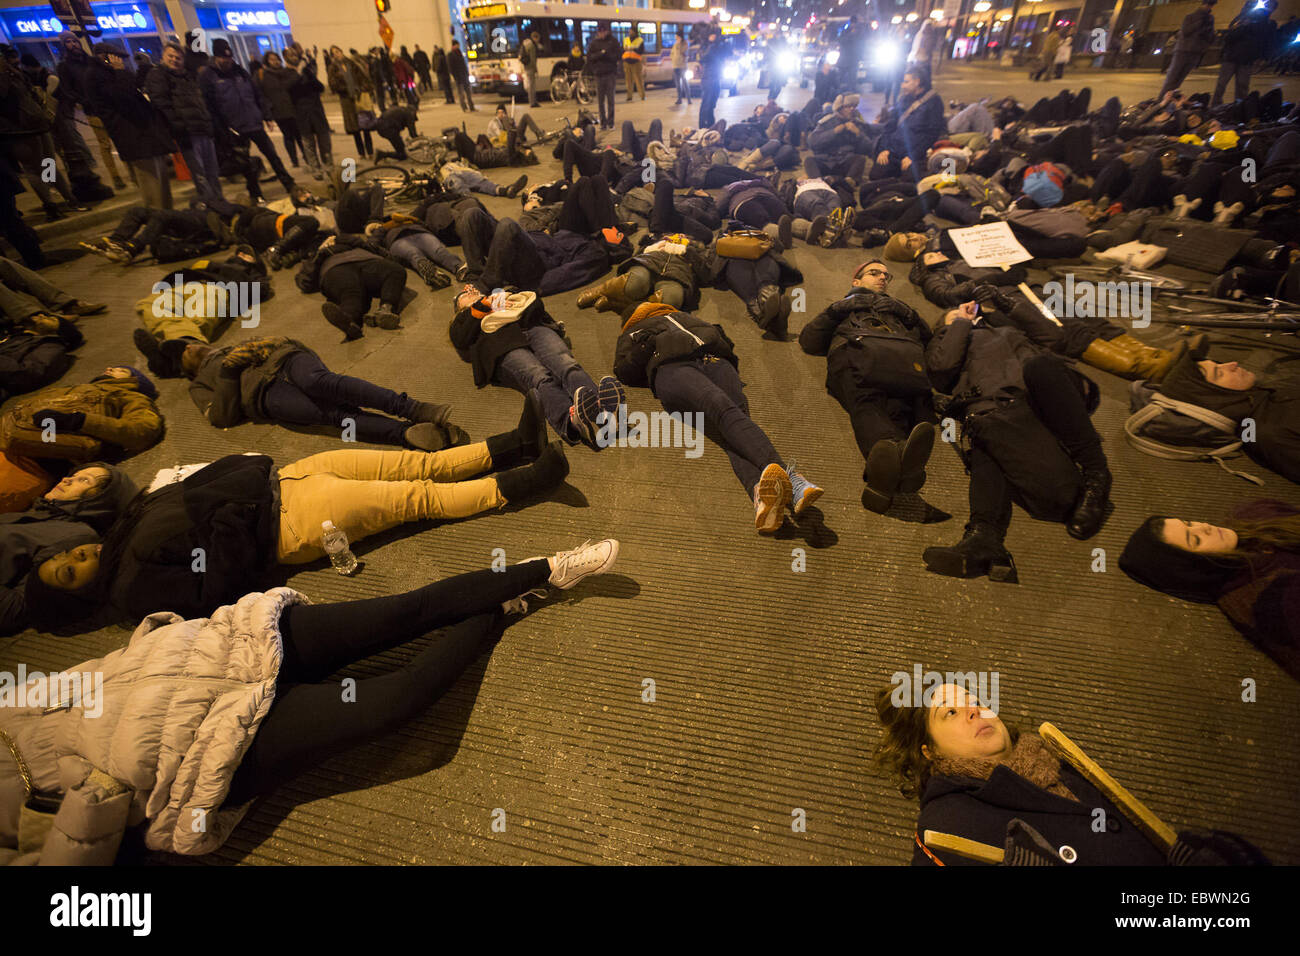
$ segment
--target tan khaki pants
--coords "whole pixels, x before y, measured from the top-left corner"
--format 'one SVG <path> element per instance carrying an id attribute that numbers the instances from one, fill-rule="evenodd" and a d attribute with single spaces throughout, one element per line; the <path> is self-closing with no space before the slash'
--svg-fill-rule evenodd
<path id="1" fill-rule="evenodd" d="M 391 450 L 339 450 L 312 455 L 280 470 L 281 507 L 278 560 L 286 564 L 307 563 L 324 556 L 322 545 L 322 523 L 328 519 L 355 541 L 410 521 L 467 517 L 505 505 L 495 477 L 472 478 L 491 469 L 491 460 L 485 441 L 432 453 Z"/>

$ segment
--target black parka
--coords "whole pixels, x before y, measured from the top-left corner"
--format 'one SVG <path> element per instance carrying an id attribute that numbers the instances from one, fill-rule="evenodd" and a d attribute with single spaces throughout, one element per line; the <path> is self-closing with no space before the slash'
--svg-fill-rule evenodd
<path id="1" fill-rule="evenodd" d="M 183 70 L 173 70 L 164 65 L 150 71 L 145 84 L 145 89 L 151 102 L 165 117 L 173 137 L 183 147 L 190 145 L 192 137 L 214 137 L 214 129 L 204 96 L 196 77 Z"/>
<path id="2" fill-rule="evenodd" d="M 709 323 L 687 312 L 677 311 L 651 316 L 635 321 L 631 320 L 625 325 L 616 345 L 614 373 L 623 383 L 636 387 L 650 387 L 653 391 L 656 372 L 665 363 L 686 361 L 711 356 L 727 361 L 738 368 L 739 361 L 732 342 L 721 326 Z"/>

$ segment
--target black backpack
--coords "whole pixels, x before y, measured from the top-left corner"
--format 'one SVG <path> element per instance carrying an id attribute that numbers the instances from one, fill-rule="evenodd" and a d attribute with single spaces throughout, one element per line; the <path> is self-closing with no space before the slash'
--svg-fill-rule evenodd
<path id="1" fill-rule="evenodd" d="M 1214 461 L 1231 474 L 1260 485 L 1265 483 L 1256 476 L 1230 468 L 1224 460 L 1242 454 L 1243 443 L 1232 420 L 1212 410 L 1168 397 L 1147 381 L 1134 381 L 1130 389 L 1130 407 L 1132 413 L 1125 423 L 1125 433 L 1130 443 L 1145 454 L 1176 461 Z"/>

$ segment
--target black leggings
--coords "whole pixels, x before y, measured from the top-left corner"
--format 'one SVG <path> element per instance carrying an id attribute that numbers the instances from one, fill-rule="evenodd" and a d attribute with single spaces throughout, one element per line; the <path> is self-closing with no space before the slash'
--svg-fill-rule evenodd
<path id="1" fill-rule="evenodd" d="M 649 222 L 650 233 L 657 234 L 680 232 L 705 243 L 711 243 L 714 237 L 713 230 L 704 223 L 678 210 L 675 204 L 674 190 L 675 186 L 674 181 L 662 175 L 656 179 L 654 194 L 654 202 Z"/>
<path id="2" fill-rule="evenodd" d="M 358 154 L 362 157 L 367 157 L 373 155 L 374 151 L 371 134 L 369 130 L 359 130 L 353 133 L 354 141 Z"/>
<path id="3" fill-rule="evenodd" d="M 233 807 L 272 790 L 293 777 L 344 750 L 382 736 L 433 704 L 490 644 L 500 622 L 501 604 L 547 582 L 550 575 L 548 560 L 538 559 L 497 571 L 483 570 L 454 576 L 403 594 L 325 605 L 296 604 L 284 611 L 279 622 L 284 652 L 273 703 L 233 777 L 226 804 Z M 346 695 L 339 681 L 324 682 L 327 676 L 350 664 L 442 628 L 447 628 L 400 669 L 378 677 L 357 679 L 353 693 Z"/>
<path id="4" fill-rule="evenodd" d="M 652 120 L 648 132 L 643 136 L 637 133 L 632 120 L 625 120 L 622 127 L 621 149 L 631 155 L 638 164 L 644 159 L 649 142 L 662 141 L 662 121 L 657 118 Z"/>
<path id="5" fill-rule="evenodd" d="M 373 298 L 377 297 L 382 304 L 396 310 L 404 291 L 407 272 L 403 266 L 390 260 L 377 257 L 363 261 L 342 263 L 330 269 L 322 282 L 322 292 L 329 300 L 338 304 L 349 319 L 359 322 L 366 312 Z"/>
<path id="6" fill-rule="evenodd" d="M 298 166 L 298 150 L 302 148 L 305 156 L 307 151 L 303 148 L 302 139 L 296 117 L 276 119 L 281 132 L 286 151 L 293 166 Z"/>
<path id="7" fill-rule="evenodd" d="M 616 154 L 611 150 L 603 150 L 599 154 L 581 145 L 573 138 L 564 139 L 562 154 L 563 175 L 566 180 L 572 181 L 574 168 L 582 176 L 603 175 L 608 182 L 615 182 L 620 178 Z"/>

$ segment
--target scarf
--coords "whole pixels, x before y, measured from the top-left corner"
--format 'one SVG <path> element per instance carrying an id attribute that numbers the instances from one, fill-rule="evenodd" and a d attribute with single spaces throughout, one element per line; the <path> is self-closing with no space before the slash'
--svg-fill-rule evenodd
<path id="1" fill-rule="evenodd" d="M 1003 766 L 1041 789 L 1077 802 L 1076 798 L 1060 779 L 1061 762 L 1051 753 L 1038 735 L 1023 732 L 1009 755 L 997 757 L 937 757 L 934 762 L 935 771 L 946 776 L 968 777 L 987 781 L 997 766 Z"/>

